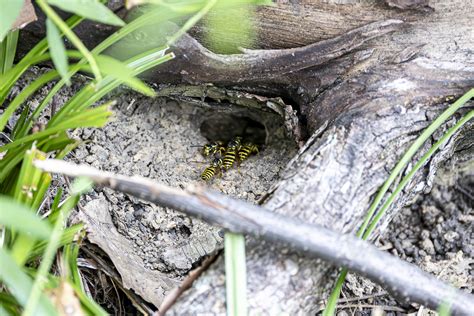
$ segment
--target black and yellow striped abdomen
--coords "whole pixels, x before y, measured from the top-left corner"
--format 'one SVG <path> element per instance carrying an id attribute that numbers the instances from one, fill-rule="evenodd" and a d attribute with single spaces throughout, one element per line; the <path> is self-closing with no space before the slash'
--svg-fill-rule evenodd
<path id="1" fill-rule="evenodd" d="M 258 146 L 254 144 L 250 143 L 247 143 L 243 145 L 238 153 L 239 159 L 241 161 L 242 161 L 248 158 L 248 156 L 249 156 L 254 153 L 258 153 Z"/>
<path id="2" fill-rule="evenodd" d="M 215 158 L 214 158 L 210 166 L 205 169 L 201 175 L 201 179 L 205 181 L 207 181 L 209 180 L 220 171 L 221 166 L 223 162 L 221 158 L 217 157 Z"/>
<path id="3" fill-rule="evenodd" d="M 215 175 L 218 168 L 219 167 L 212 166 L 210 166 L 206 168 L 201 175 L 201 179 L 205 181 L 208 181 Z"/>
<path id="4" fill-rule="evenodd" d="M 226 170 L 230 169 L 234 163 L 236 159 L 236 149 L 234 148 L 228 148 L 225 153 L 223 160 L 223 168 Z"/>

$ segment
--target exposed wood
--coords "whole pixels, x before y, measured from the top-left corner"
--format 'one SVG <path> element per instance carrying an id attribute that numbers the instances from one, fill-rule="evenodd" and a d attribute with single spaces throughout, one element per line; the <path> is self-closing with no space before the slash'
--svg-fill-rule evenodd
<path id="1" fill-rule="evenodd" d="M 257 57 L 275 56 L 276 60 L 290 51 L 270 52 L 256 51 L 223 59 L 221 55 L 211 53 L 192 37 L 185 37 L 172 48 L 181 58 L 153 72 L 150 79 L 160 83 L 189 84 L 216 84 L 225 89 L 240 90 L 269 97 L 281 97 L 297 111 L 301 130 L 305 130 L 309 139 L 265 200 L 264 206 L 269 210 L 345 233 L 353 232 L 359 225 L 372 197 L 409 144 L 433 118 L 455 98 L 474 86 L 474 35 L 472 28 L 474 4 L 471 0 L 429 1 L 432 10 L 406 10 L 390 7 L 387 3 L 409 9 L 409 1 L 331 1 L 302 0 L 298 1 L 280 1 L 273 7 L 258 8 L 255 18 L 259 40 L 255 48 L 299 48 L 295 51 L 322 46 L 321 40 L 335 39 L 324 44 L 333 43 L 353 30 L 392 19 L 404 21 L 405 28 L 373 39 L 359 46 L 361 35 L 346 39 L 349 43 L 343 54 L 333 46 L 328 54 L 302 65 L 304 61 L 290 60 L 288 68 L 275 68 L 275 63 Z M 253 314 L 314 313 L 320 308 L 319 299 L 326 297 L 331 284 L 331 267 L 319 261 L 298 256 L 288 248 L 271 245 L 250 238 L 248 247 L 249 303 Z M 219 259 L 195 284 L 170 312 L 178 314 L 224 313 L 223 264 Z M 398 210 L 418 192 L 428 190 L 438 166 L 451 156 L 461 154 L 455 150 L 462 144 L 472 143 L 472 122 L 446 145 L 415 178 L 382 221 L 377 234 L 383 230 Z M 265 61 L 274 72 L 243 72 L 237 68 L 243 59 L 256 67 Z M 463 146 L 463 161 L 472 161 L 474 146 Z M 191 34 L 197 39 L 204 38 L 205 27 L 197 26 Z M 91 46 L 100 39 L 84 37 Z M 215 71 L 230 71 L 231 77 Z M 448 121 L 448 127 L 456 121 L 457 116 Z M 94 34 L 91 26 L 84 34 Z M 232 64 L 222 66 L 223 60 Z M 426 146 L 423 151 L 435 140 L 436 136 Z"/>
<path id="2" fill-rule="evenodd" d="M 216 192 L 206 190 L 202 187 L 190 187 L 184 190 L 172 188 L 140 177 L 128 177 L 100 171 L 85 165 L 80 166 L 59 160 L 38 160 L 34 164 L 45 171 L 64 174 L 75 177 L 87 177 L 97 184 L 117 190 L 166 207 L 170 207 L 224 228 L 229 231 L 249 235 L 273 242 L 282 242 L 306 256 L 316 256 L 334 265 L 348 268 L 382 285 L 393 295 L 404 301 L 416 302 L 433 309 L 446 302 L 454 314 L 467 314 L 474 309 L 474 297 L 457 290 L 449 285 L 422 271 L 415 266 L 379 250 L 374 246 L 352 235 L 343 235 L 315 224 L 308 224 L 300 220 L 277 214 L 258 206 L 231 198 Z"/>
<path id="3" fill-rule="evenodd" d="M 28 24 L 34 21 L 36 21 L 37 17 L 33 6 L 31 2 L 31 0 L 24 0 L 24 5 L 19 15 L 14 23 L 12 28 L 15 29 L 20 29 L 24 27 Z"/>

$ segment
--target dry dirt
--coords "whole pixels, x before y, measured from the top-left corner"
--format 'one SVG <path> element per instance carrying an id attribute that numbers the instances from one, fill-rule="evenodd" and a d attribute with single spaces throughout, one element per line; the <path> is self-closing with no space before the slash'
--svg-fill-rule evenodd
<path id="1" fill-rule="evenodd" d="M 87 129 L 75 134 L 88 142 L 75 151 L 73 160 L 87 163 L 100 169 L 127 175 L 140 175 L 174 187 L 184 187 L 193 183 L 201 183 L 200 174 L 209 164 L 209 160 L 200 154 L 200 148 L 191 146 L 203 145 L 209 141 L 200 132 L 201 123 L 212 115 L 211 111 L 191 105 L 158 99 L 151 100 L 132 93 L 123 93 L 118 99 L 114 120 L 102 129 Z M 153 205 L 108 189 L 97 189 L 96 194 L 104 196 L 114 223 L 120 233 L 133 242 L 134 250 L 144 261 L 145 267 L 163 272 L 172 277 L 178 277 L 185 274 L 205 256 L 222 248 L 223 235 L 219 229 L 169 209 Z M 252 156 L 241 164 L 211 181 L 208 186 L 232 196 L 254 202 L 258 200 L 278 177 L 278 173 L 295 153 L 296 145 L 286 138 L 280 118 L 275 114 L 265 113 L 263 121 L 269 134 L 266 143 L 258 155 Z M 214 124 L 219 124 L 219 116 Z"/>
<path id="2" fill-rule="evenodd" d="M 424 270 L 453 285 L 469 293 L 473 293 L 474 287 L 474 190 L 474 176 L 472 168 L 463 172 L 458 172 L 459 165 L 450 161 L 444 170 L 440 170 L 439 174 L 431 191 L 427 194 L 419 194 L 413 204 L 404 208 L 393 220 L 389 226 L 385 235 L 377 241 L 378 247 L 398 256 L 404 260 L 417 264 Z M 383 306 L 387 315 L 395 315 L 401 313 L 413 313 L 421 311 L 420 315 L 434 315 L 434 312 L 414 305 L 398 302 L 387 294 L 381 287 L 354 275 L 350 275 L 343 290 L 345 302 L 341 303 L 340 315 L 352 314 L 361 315 L 370 315 L 374 305 Z M 356 297 L 369 297 L 358 301 Z"/>

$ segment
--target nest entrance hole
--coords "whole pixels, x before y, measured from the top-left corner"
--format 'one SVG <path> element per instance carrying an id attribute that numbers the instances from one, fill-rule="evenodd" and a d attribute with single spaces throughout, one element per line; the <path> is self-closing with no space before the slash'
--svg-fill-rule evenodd
<path id="1" fill-rule="evenodd" d="M 245 141 L 249 141 L 258 145 L 264 145 L 267 138 L 267 133 L 264 125 L 261 123 L 248 117 L 218 113 L 204 120 L 201 124 L 200 131 L 203 136 L 210 141 L 215 141 L 219 140 L 227 142 L 236 136 L 241 136 Z"/>

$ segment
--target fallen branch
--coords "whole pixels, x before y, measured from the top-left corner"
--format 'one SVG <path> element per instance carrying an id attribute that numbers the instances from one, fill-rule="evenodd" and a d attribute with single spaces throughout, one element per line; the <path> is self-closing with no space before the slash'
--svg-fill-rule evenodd
<path id="1" fill-rule="evenodd" d="M 426 273 L 415 266 L 379 250 L 374 246 L 351 235 L 342 235 L 328 229 L 315 225 L 310 225 L 298 220 L 273 213 L 261 207 L 228 197 L 218 193 L 206 190 L 201 187 L 191 187 L 186 190 L 175 189 L 140 177 L 127 177 L 100 171 L 88 166 L 80 166 L 58 160 L 38 161 L 34 164 L 39 168 L 49 172 L 61 173 L 75 177 L 81 176 L 88 177 L 97 184 L 121 191 L 166 207 L 170 207 L 224 228 L 233 232 L 253 235 L 267 240 L 287 243 L 294 248 L 300 250 L 302 254 L 318 257 L 340 267 L 345 267 L 383 286 L 393 295 L 401 300 L 419 303 L 435 310 L 442 304 L 449 304 L 452 313 L 465 315 L 474 310 L 474 297 L 464 293 Z"/>

